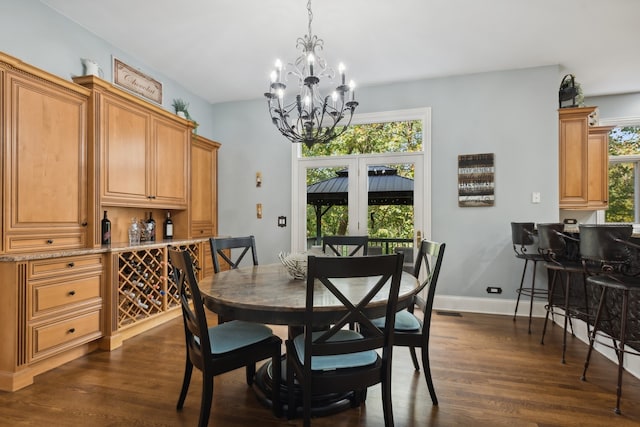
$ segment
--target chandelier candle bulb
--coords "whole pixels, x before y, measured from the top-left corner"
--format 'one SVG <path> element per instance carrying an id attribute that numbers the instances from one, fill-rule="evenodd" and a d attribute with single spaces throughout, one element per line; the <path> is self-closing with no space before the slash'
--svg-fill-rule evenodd
<path id="1" fill-rule="evenodd" d="M 345 67 L 343 63 L 341 62 L 338 67 L 341 78 L 341 84 L 344 85 L 345 85 Z"/>
<path id="2" fill-rule="evenodd" d="M 275 63 L 276 70 L 277 76 L 276 82 L 281 82 L 282 76 L 282 63 L 278 58 Z"/>

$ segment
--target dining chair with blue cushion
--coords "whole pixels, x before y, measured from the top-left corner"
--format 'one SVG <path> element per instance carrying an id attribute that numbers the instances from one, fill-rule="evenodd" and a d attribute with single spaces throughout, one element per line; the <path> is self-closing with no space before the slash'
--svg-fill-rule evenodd
<path id="1" fill-rule="evenodd" d="M 270 328 L 261 324 L 236 320 L 209 327 L 197 281 L 193 269 L 192 260 L 188 252 L 170 248 L 169 257 L 172 267 L 173 279 L 178 286 L 183 317 L 186 347 L 186 362 L 182 387 L 177 405 L 178 410 L 182 409 L 186 398 L 194 366 L 202 372 L 202 391 L 199 421 L 199 427 L 207 426 L 211 409 L 215 376 L 244 367 L 255 374 L 255 362 L 271 358 L 273 372 L 272 405 L 275 416 L 281 416 L 281 407 L 279 394 L 281 373 L 280 366 L 282 340 L 272 332 Z M 254 378 L 246 376 L 250 385 Z"/>
<path id="2" fill-rule="evenodd" d="M 213 237 L 209 239 L 213 260 L 214 272 L 217 273 L 221 271 L 220 258 L 229 265 L 230 269 L 238 268 L 247 253 L 250 251 L 253 265 L 258 265 L 256 246 L 254 235 L 239 237 Z M 240 251 L 238 255 L 236 251 Z"/>
<path id="3" fill-rule="evenodd" d="M 376 327 L 367 316 L 370 310 L 381 313 L 393 320 L 396 312 L 403 260 L 402 254 L 360 257 L 308 257 L 305 313 L 302 333 L 286 341 L 287 359 L 287 377 L 288 387 L 291 391 L 297 381 L 302 391 L 302 413 L 305 427 L 310 426 L 312 396 L 330 393 L 348 393 L 353 407 L 360 406 L 369 386 L 381 384 L 385 427 L 393 426 L 391 391 L 391 368 L 393 344 L 393 331 L 383 331 Z M 314 303 L 314 293 L 325 287 L 336 299 L 335 304 L 344 306 L 344 315 L 338 319 L 326 319 L 321 307 Z M 349 283 L 355 280 L 369 284 L 366 295 L 354 295 L 349 292 Z M 288 416 L 292 419 L 296 414 L 295 393 L 289 393 Z M 360 326 L 360 332 L 344 328 L 351 322 L 357 322 Z"/>
<path id="4" fill-rule="evenodd" d="M 431 317 L 436 288 L 445 250 L 445 244 L 427 240 L 422 240 L 420 249 L 414 265 L 413 274 L 418 279 L 424 266 L 424 280 L 417 289 L 412 302 L 406 310 L 399 311 L 396 315 L 394 326 L 394 345 L 408 347 L 416 371 L 420 370 L 416 353 L 416 348 L 420 348 L 423 371 L 433 405 L 439 405 L 432 379 L 429 358 L 429 344 Z M 386 318 L 377 318 L 372 321 L 378 328 L 386 328 Z"/>
<path id="5" fill-rule="evenodd" d="M 323 236 L 322 243 L 322 251 L 330 255 L 339 256 L 345 256 L 368 255 L 368 235 L 357 236 L 337 235 L 333 235 L 331 236 Z"/>

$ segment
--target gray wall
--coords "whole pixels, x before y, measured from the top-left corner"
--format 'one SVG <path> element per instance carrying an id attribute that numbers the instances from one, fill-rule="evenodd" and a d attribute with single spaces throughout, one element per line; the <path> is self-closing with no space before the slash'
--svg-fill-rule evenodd
<path id="1" fill-rule="evenodd" d="M 448 243 L 441 276 L 440 293 L 456 296 L 485 297 L 487 285 L 504 287 L 504 293 L 492 298 L 513 299 L 523 265 L 516 261 L 511 246 L 509 221 L 553 221 L 558 219 L 557 102 L 558 68 L 554 66 L 512 71 L 479 74 L 360 88 L 358 112 L 365 113 L 423 107 L 432 107 L 432 238 Z M 269 120 L 264 99 L 214 105 L 214 139 L 224 142 L 220 154 L 220 232 L 226 234 L 256 234 L 261 262 L 275 261 L 278 252 L 290 248 L 290 231 L 276 227 L 276 215 L 290 215 L 291 159 L 290 143 L 279 134 Z M 485 152 L 495 153 L 496 173 L 496 205 L 489 208 L 459 208 L 457 204 L 457 155 Z M 256 190 L 254 180 L 256 170 L 263 173 L 263 187 Z M 258 220 L 255 215 L 255 203 L 264 204 L 264 219 Z M 532 191 L 541 192 L 542 204 L 531 204 Z"/>
<path id="2" fill-rule="evenodd" d="M 631 117 L 636 118 L 640 117 L 640 93 L 632 93 L 630 94 L 614 95 L 593 97 L 585 98 L 586 105 L 590 105 L 599 106 L 599 119 L 612 119 L 629 118 Z"/>

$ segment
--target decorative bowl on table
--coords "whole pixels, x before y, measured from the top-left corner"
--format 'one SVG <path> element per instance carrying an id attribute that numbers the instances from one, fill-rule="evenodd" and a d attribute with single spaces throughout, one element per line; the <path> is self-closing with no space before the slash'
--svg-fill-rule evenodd
<path id="1" fill-rule="evenodd" d="M 302 280 L 306 279 L 307 269 L 307 253 L 290 253 L 280 252 L 278 256 L 281 262 L 288 272 L 293 279 Z"/>

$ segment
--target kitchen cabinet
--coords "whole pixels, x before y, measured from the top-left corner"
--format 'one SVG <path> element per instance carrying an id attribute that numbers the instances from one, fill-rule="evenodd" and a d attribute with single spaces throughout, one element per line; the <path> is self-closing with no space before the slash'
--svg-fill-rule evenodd
<path id="1" fill-rule="evenodd" d="M 93 189 L 97 203 L 92 209 L 90 216 L 97 230 L 102 212 L 110 207 L 138 208 L 153 210 L 187 210 L 189 201 L 190 151 L 193 123 L 126 92 L 95 76 L 74 77 L 75 82 L 89 89 L 91 110 L 89 128 L 89 144 L 94 150 L 90 172 L 96 181 Z M 92 237 L 95 245 L 99 244 L 99 232 Z"/>
<path id="2" fill-rule="evenodd" d="M 608 205 L 608 132 L 613 127 L 589 127 L 589 117 L 598 107 L 583 107 L 581 108 L 563 108 L 559 110 L 559 205 L 561 209 L 590 210 L 606 209 Z"/>
<path id="3" fill-rule="evenodd" d="M 87 119 L 88 91 L 23 64 L 12 58 L 0 55 L 0 85 L 4 108 L 1 119 L 4 140 L 3 159 L 4 174 L 3 197 L 3 250 L 9 253 L 80 248 L 86 245 L 88 217 L 87 206 L 88 186 L 86 124 Z"/>
<path id="4" fill-rule="evenodd" d="M 210 237 L 217 235 L 217 167 L 218 151 L 220 144 L 214 141 L 209 140 L 201 136 L 195 135 L 192 142 L 191 149 L 191 202 L 190 206 L 191 224 L 191 234 L 193 238 Z"/>
<path id="5" fill-rule="evenodd" d="M 0 288 L 0 298 L 6 305 L 0 312 L 0 338 L 3 344 L 0 353 L 0 390 L 14 391 L 32 383 L 35 375 L 60 365 L 96 349 L 98 340 L 103 334 L 103 254 L 82 254 L 70 256 L 53 256 L 41 259 L 32 259 L 28 256 L 0 263 L 0 278 L 5 286 Z"/>

